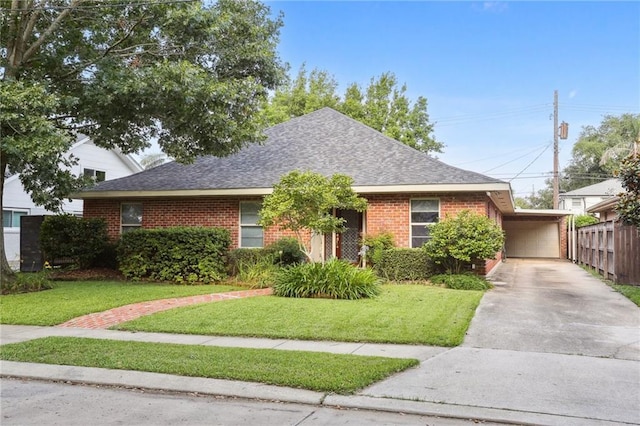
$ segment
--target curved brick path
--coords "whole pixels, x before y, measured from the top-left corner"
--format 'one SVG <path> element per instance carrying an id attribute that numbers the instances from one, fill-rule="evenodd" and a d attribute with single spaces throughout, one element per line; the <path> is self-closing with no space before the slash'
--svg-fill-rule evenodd
<path id="1" fill-rule="evenodd" d="M 147 315 L 179 307 L 202 303 L 233 299 L 237 299 L 256 296 L 269 295 L 273 293 L 271 288 L 247 290 L 222 293 L 218 293 L 149 301 L 131 304 L 105 311 L 86 315 L 72 319 L 57 326 L 60 327 L 75 327 L 93 329 L 106 329 L 117 324 L 132 320 Z"/>

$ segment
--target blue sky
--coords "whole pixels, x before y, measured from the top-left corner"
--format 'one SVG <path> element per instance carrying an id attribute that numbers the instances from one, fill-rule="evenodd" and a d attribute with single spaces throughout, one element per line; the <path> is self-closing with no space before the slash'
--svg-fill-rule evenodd
<path id="1" fill-rule="evenodd" d="M 569 162 L 572 147 L 584 125 L 598 126 L 604 114 L 619 115 L 626 112 L 640 113 L 640 2 L 458 2 L 266 1 L 273 13 L 284 12 L 284 21 L 279 48 L 281 59 L 291 65 L 290 75 L 294 76 L 303 62 L 309 70 L 317 68 L 330 72 L 340 84 L 340 94 L 349 83 L 355 82 L 366 87 L 370 79 L 387 71 L 394 72 L 400 83 L 406 83 L 410 98 L 427 97 L 431 121 L 435 123 L 435 137 L 446 144 L 445 152 L 437 157 L 449 164 L 500 178 L 511 181 L 515 196 L 524 196 L 544 187 L 544 179 L 553 169 L 553 92 L 559 91 L 559 120 L 569 122 L 569 139 L 560 142 L 560 169 Z"/>

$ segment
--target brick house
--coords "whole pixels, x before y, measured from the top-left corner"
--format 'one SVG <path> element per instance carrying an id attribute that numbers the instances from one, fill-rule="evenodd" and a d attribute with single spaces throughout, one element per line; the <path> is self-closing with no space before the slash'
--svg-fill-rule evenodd
<path id="1" fill-rule="evenodd" d="M 328 235 L 314 240 L 317 253 L 357 261 L 361 235 L 373 235 L 383 232 L 392 232 L 398 247 L 420 247 L 428 238 L 428 226 L 447 216 L 465 209 L 486 215 L 502 226 L 504 217 L 516 215 L 510 184 L 487 176 L 453 167 L 405 145 L 329 108 L 323 109 L 272 127 L 265 131 L 267 138 L 263 144 L 253 144 L 228 157 L 200 157 L 192 164 L 184 165 L 173 162 L 124 178 L 102 183 L 80 194 L 84 201 L 84 217 L 102 217 L 107 220 L 110 237 L 116 238 L 131 229 L 176 226 L 216 226 L 230 230 L 233 247 L 262 247 L 286 235 L 278 228 L 262 229 L 257 223 L 261 199 L 283 175 L 293 170 L 309 170 L 329 176 L 335 173 L 347 174 L 354 179 L 353 189 L 368 201 L 367 212 L 343 211 L 334 212 L 346 220 L 347 231 L 339 235 Z M 499 259 L 477 265 L 480 272 L 490 271 Z"/>

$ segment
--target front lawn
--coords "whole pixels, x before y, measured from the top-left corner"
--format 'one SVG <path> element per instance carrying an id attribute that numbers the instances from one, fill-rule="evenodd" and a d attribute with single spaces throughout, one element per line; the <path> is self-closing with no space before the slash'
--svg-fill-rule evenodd
<path id="1" fill-rule="evenodd" d="M 463 291 L 416 285 L 385 285 L 380 296 L 373 299 L 348 300 L 284 298 L 269 296 L 224 301 L 175 309 L 140 318 L 114 327 L 122 330 L 213 335 L 247 336 L 307 340 L 322 340 L 451 346 L 460 344 L 483 294 L 479 291 Z"/>
<path id="2" fill-rule="evenodd" d="M 87 314 L 106 310 L 133 303 L 152 300 L 233 291 L 243 288 L 225 285 L 212 285 L 182 286 L 169 284 L 149 283 L 136 283 L 116 281 L 77 281 L 73 282 L 56 282 L 53 289 L 38 292 L 7 295 L 0 296 L 0 323 L 5 324 L 38 325 L 48 326 L 62 323 L 70 319 Z"/>
<path id="3" fill-rule="evenodd" d="M 5 360 L 153 372 L 186 376 L 248 381 L 334 393 L 348 394 L 385 378 L 390 375 L 418 364 L 417 360 L 307 352 L 264 349 L 230 348 L 190 345 L 168 344 L 61 337 L 48 337 L 15 344 L 2 345 L 0 357 Z"/>

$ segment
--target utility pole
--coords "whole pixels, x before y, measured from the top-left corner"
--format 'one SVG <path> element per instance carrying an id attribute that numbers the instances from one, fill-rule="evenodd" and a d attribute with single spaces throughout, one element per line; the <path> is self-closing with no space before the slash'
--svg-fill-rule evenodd
<path id="1" fill-rule="evenodd" d="M 559 138 L 564 140 L 568 138 L 568 123 L 564 122 L 558 127 L 558 92 L 556 89 L 554 92 L 554 146 L 553 183 L 553 209 L 559 209 L 559 147 L 558 140 Z"/>
<path id="2" fill-rule="evenodd" d="M 559 205 L 559 177 L 558 173 L 559 163 L 558 154 L 559 156 L 558 139 L 558 92 L 556 89 L 554 92 L 554 116 L 553 120 L 554 122 L 553 126 L 554 132 L 554 148 L 553 171 L 553 209 L 558 209 Z"/>

